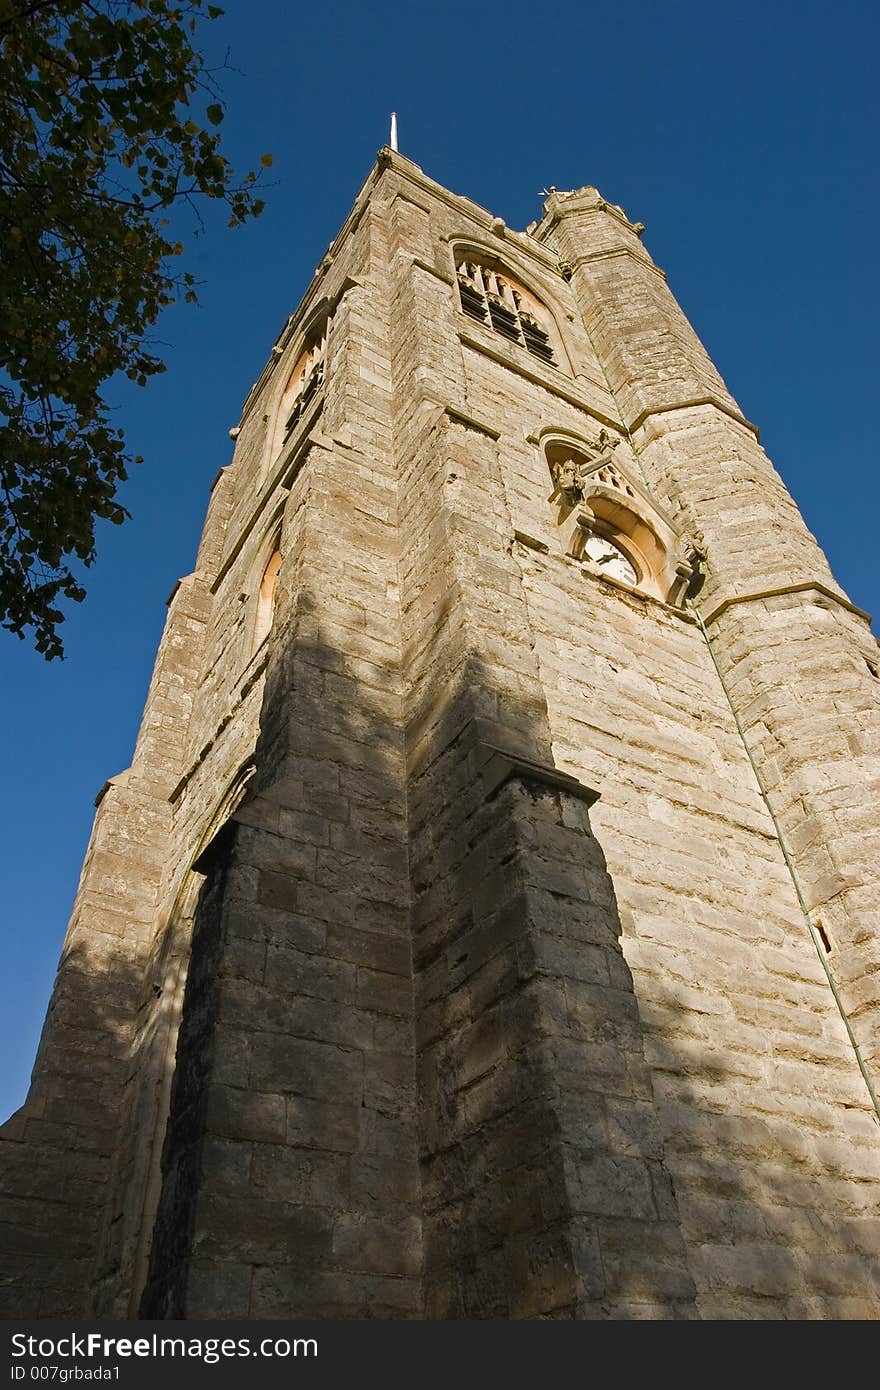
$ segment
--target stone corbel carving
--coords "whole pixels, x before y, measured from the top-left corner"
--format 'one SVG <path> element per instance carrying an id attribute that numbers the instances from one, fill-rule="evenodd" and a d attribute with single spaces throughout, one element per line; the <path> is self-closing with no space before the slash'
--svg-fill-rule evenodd
<path id="1" fill-rule="evenodd" d="M 706 574 L 707 550 L 705 538 L 701 531 L 694 530 L 681 536 L 681 547 L 683 554 L 683 562 L 680 568 L 684 582 L 682 601 L 685 596 L 693 598 L 698 594 L 705 580 Z"/>
<path id="2" fill-rule="evenodd" d="M 553 491 L 548 499 L 551 503 L 559 501 L 569 508 L 573 507 L 582 497 L 582 484 L 580 467 L 575 457 L 555 460 L 550 466 L 554 486 Z"/>
<path id="3" fill-rule="evenodd" d="M 552 502 L 560 501 L 570 509 L 584 497 L 584 482 L 589 473 L 603 464 L 611 464 L 618 441 L 602 429 L 593 448 L 595 452 L 592 458 L 576 453 L 556 458 L 550 465 L 554 488 L 548 500 Z"/>
<path id="4" fill-rule="evenodd" d="M 701 531 L 696 530 L 684 534 L 681 538 L 682 548 L 686 558 L 694 569 L 705 563 L 707 556 L 705 537 Z"/>

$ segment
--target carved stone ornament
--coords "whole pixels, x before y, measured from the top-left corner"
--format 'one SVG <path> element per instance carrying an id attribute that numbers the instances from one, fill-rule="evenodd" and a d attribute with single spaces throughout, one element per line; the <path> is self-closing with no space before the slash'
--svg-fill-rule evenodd
<path id="1" fill-rule="evenodd" d="M 580 466 L 576 458 L 572 457 L 555 461 L 551 465 L 551 470 L 554 486 L 554 490 L 549 500 L 553 501 L 560 497 L 573 506 L 582 496 L 582 488 L 580 470 Z"/>
<path id="2" fill-rule="evenodd" d="M 691 570 L 690 575 L 686 578 L 685 590 L 686 596 L 692 598 L 698 594 L 705 580 L 706 574 L 707 550 L 705 538 L 702 532 L 697 529 L 683 535 L 681 544 L 685 559 Z"/>
<path id="3" fill-rule="evenodd" d="M 682 535 L 682 546 L 685 554 L 690 563 L 695 567 L 705 562 L 707 555 L 706 542 L 703 533 L 697 529 Z"/>
<path id="4" fill-rule="evenodd" d="M 606 430 L 602 429 L 596 442 L 591 446 L 591 456 L 573 449 L 570 454 L 562 454 L 550 461 L 550 470 L 554 485 L 553 492 L 548 501 L 560 501 L 572 508 L 584 495 L 584 481 L 588 474 L 601 465 L 611 463 L 618 440 L 612 438 Z"/>

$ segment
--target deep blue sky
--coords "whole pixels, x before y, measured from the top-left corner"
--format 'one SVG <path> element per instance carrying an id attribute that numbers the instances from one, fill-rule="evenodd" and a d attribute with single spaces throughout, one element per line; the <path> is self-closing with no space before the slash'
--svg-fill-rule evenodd
<path id="1" fill-rule="evenodd" d="M 145 458 L 121 498 L 134 517 L 123 529 L 104 528 L 86 602 L 65 623 L 66 660 L 48 665 L 12 636 L 0 632 L 0 714 L 6 742 L 2 984 L 0 1110 L 5 1116 L 23 1097 L 100 786 L 129 762 L 169 592 L 176 578 L 192 569 L 211 479 L 232 454 L 227 433 L 283 322 L 297 303 L 386 137 L 391 107 L 400 113 L 400 148 L 434 178 L 521 228 L 540 214 L 540 188 L 592 185 L 647 225 L 646 244 L 789 485 L 852 599 L 872 611 L 880 609 L 875 540 L 880 492 L 869 434 L 877 391 L 877 6 L 873 3 L 716 3 L 497 3 L 324 3 L 308 7 L 272 0 L 227 0 L 228 15 L 205 31 L 213 53 L 229 47 L 227 153 L 244 168 L 270 150 L 275 158 L 264 217 L 235 233 L 213 225 L 189 259 L 202 284 L 200 308 L 169 309 L 159 328 L 169 371 L 141 391 L 122 387 L 114 395 L 133 450 Z"/>

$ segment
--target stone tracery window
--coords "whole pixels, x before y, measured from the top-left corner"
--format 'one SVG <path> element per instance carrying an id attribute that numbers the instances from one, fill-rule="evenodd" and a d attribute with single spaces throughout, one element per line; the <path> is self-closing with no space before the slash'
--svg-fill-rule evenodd
<path id="1" fill-rule="evenodd" d="M 467 255 L 457 263 L 457 279 L 461 308 L 465 314 L 512 341 L 526 347 L 529 352 L 548 364 L 559 365 L 553 343 L 554 331 L 549 313 L 539 300 L 511 276 Z"/>

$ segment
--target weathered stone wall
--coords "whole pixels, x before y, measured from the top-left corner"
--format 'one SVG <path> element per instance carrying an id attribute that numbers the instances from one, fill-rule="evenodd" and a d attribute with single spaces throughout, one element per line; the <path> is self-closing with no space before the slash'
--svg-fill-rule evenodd
<path id="1" fill-rule="evenodd" d="M 81 1316 L 89 1309 L 109 1174 L 115 1162 L 131 1072 L 129 1055 L 143 1001 L 144 981 L 171 843 L 169 793 L 179 769 L 200 647 L 203 607 L 197 588 L 184 582 L 173 597 L 144 713 L 137 755 L 131 768 L 111 779 L 100 795 L 95 821 L 26 1103 L 0 1130 L 0 1245 L 4 1253 L 0 1290 L 5 1315 Z"/>
<path id="2" fill-rule="evenodd" d="M 561 766 L 603 790 L 590 820 L 608 863 L 652 1068 L 654 1102 L 704 1316 L 863 1316 L 872 1308 L 871 1269 L 876 1252 L 870 1214 L 878 1160 L 877 1127 L 843 1026 L 799 908 L 777 841 L 698 630 L 648 601 L 627 600 L 601 580 L 588 581 L 573 565 L 523 552 L 524 573 Z M 560 617 L 570 605 L 587 602 L 583 625 L 562 637 Z"/>
<path id="3" fill-rule="evenodd" d="M 659 496 L 706 536 L 709 572 L 699 603 L 731 698 L 790 849 L 808 907 L 836 941 L 834 968 L 867 1061 L 876 1069 L 880 1044 L 880 947 L 875 906 L 880 888 L 880 829 L 873 811 L 880 795 L 880 684 L 875 676 L 877 647 L 864 615 L 854 609 L 830 573 L 825 557 L 800 517 L 795 504 L 706 357 L 705 352 L 628 224 L 590 188 L 570 197 L 553 196 L 539 234 L 552 241 L 573 267 L 572 287 L 646 477 Z"/>
<path id="4" fill-rule="evenodd" d="M 322 1316 L 408 1316 L 420 1312 L 419 1188 L 414 1125 L 412 1006 L 397 607 L 396 483 L 388 455 L 389 368 L 381 267 L 374 269 L 382 228 L 366 216 L 343 265 L 356 280 L 336 309 L 321 434 L 314 434 L 285 508 L 282 581 L 262 695 L 252 788 L 235 814 L 235 848 L 223 848 L 198 914 L 179 1048 L 152 1265 L 143 1311 L 163 1316 L 284 1316 L 293 1305 Z M 197 780 L 209 786 L 212 772 L 203 764 Z"/>
<path id="5" fill-rule="evenodd" d="M 879 1128 L 802 910 L 736 718 L 789 844 L 804 895 L 834 942 L 830 962 L 867 1055 L 876 1006 L 876 802 L 865 790 L 877 767 L 876 647 L 627 219 L 588 189 L 552 197 L 533 235 L 518 234 L 386 150 L 244 405 L 232 463 L 218 474 L 194 571 L 176 589 L 132 766 L 103 799 L 29 1102 L 2 1132 L 0 1217 L 12 1233 L 8 1312 L 115 1316 L 876 1317 Z M 569 557 L 577 515 L 551 502 L 546 439 L 591 445 L 604 425 L 620 441 L 614 457 L 677 528 L 704 535 L 708 562 L 699 602 L 723 683 L 695 615 L 649 598 Z M 459 309 L 454 257 L 462 248 L 525 285 L 551 312 L 560 352 L 552 365 Z M 283 389 L 314 325 L 329 317 L 324 383 L 278 451 Z M 257 642 L 257 590 L 274 546 L 283 556 L 270 635 Z"/>

